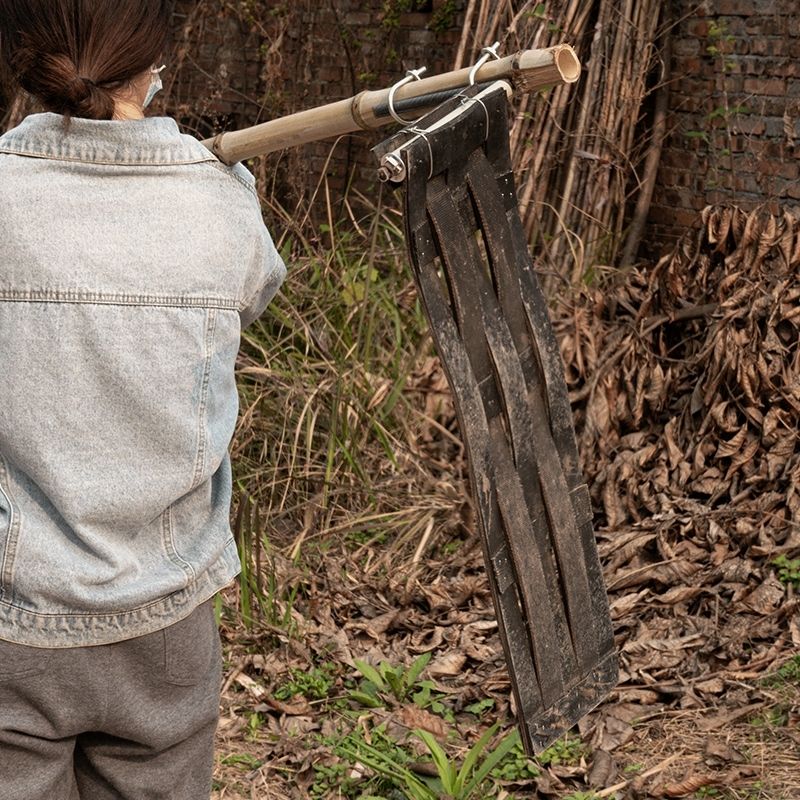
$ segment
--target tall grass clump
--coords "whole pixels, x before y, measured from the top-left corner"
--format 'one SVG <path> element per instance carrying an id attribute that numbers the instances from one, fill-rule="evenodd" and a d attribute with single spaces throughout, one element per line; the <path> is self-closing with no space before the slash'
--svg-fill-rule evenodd
<path id="1" fill-rule="evenodd" d="M 439 512 L 452 513 L 452 493 L 435 491 L 436 471 L 426 460 L 424 444 L 431 430 L 453 422 L 448 410 L 441 422 L 426 413 L 421 391 L 431 364 L 432 345 L 407 263 L 398 213 L 376 208 L 367 229 L 354 224 L 324 226 L 312 240 L 293 224 L 294 234 L 277 241 L 289 271 L 282 290 L 262 317 L 244 332 L 238 365 L 241 413 L 233 447 L 236 491 L 234 523 L 244 570 L 240 582 L 240 610 L 246 622 L 259 614 L 271 624 L 286 626 L 288 605 L 298 587 L 283 585 L 293 570 L 275 568 L 275 559 L 300 567 L 309 551 L 317 553 L 336 542 L 380 554 L 375 565 L 388 564 L 391 553 L 430 534 L 432 522 Z"/>

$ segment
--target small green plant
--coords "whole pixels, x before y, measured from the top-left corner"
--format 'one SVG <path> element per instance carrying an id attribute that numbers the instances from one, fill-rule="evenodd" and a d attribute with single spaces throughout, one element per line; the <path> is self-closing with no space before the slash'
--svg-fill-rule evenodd
<path id="1" fill-rule="evenodd" d="M 492 698 L 486 698 L 464 707 L 465 711 L 479 717 L 483 715 L 483 713 L 494 708 L 495 704 L 495 700 Z"/>
<path id="2" fill-rule="evenodd" d="M 764 786 L 762 781 L 757 781 L 751 786 L 739 790 L 740 793 L 736 796 L 735 800 L 761 800 L 766 797 L 764 793 Z M 746 792 L 743 794 L 740 792 Z"/>
<path id="3" fill-rule="evenodd" d="M 413 703 L 423 709 L 428 710 L 435 714 L 442 716 L 447 722 L 455 722 L 453 710 L 444 701 L 446 697 L 445 693 L 440 692 L 436 690 L 434 681 L 426 681 L 417 682 L 416 689 L 412 695 Z"/>
<path id="4" fill-rule="evenodd" d="M 796 589 L 800 589 L 800 558 L 793 559 L 789 559 L 786 555 L 782 554 L 773 559 L 771 563 L 778 568 L 778 580 L 785 585 L 791 585 Z"/>
<path id="5" fill-rule="evenodd" d="M 518 741 L 505 757 L 492 772 L 491 775 L 494 779 L 502 781 L 517 782 L 533 779 L 540 775 L 540 771 L 533 760 L 526 755 L 520 741 Z"/>
<path id="6" fill-rule="evenodd" d="M 363 677 L 358 690 L 351 691 L 350 698 L 364 705 L 370 707 L 380 707 L 390 697 L 401 703 L 408 699 L 419 677 L 431 658 L 431 652 L 421 654 L 407 670 L 401 666 L 394 667 L 387 662 L 382 662 L 377 668 L 361 660 L 356 659 L 354 663 Z"/>
<path id="7" fill-rule="evenodd" d="M 459 8 L 456 0 L 444 0 L 437 10 L 435 10 L 427 27 L 437 33 L 441 33 L 453 28 Z"/>
<path id="8" fill-rule="evenodd" d="M 424 6 L 424 0 L 385 0 L 382 10 L 381 19 L 382 27 L 388 30 L 393 30 L 400 26 L 400 19 L 402 15 L 412 12 L 417 11 Z"/>
<path id="9" fill-rule="evenodd" d="M 721 20 L 712 20 L 709 25 L 708 36 L 710 43 L 706 49 L 709 55 L 716 57 L 724 54 L 727 45 L 735 41 L 735 37 L 729 33 L 725 21 Z"/>
<path id="10" fill-rule="evenodd" d="M 247 738 L 252 741 L 256 739 L 263 724 L 263 719 L 260 713 L 254 711 L 249 714 L 247 728 Z"/>
<path id="11" fill-rule="evenodd" d="M 443 544 L 441 548 L 443 555 L 447 556 L 451 556 L 454 554 L 464 545 L 464 541 L 461 539 L 454 539 Z"/>
<path id="12" fill-rule="evenodd" d="M 778 686 L 788 684 L 800 685 L 800 654 L 797 654 L 784 664 L 774 673 L 765 677 L 764 681 L 765 685 L 774 686 Z"/>
<path id="13" fill-rule="evenodd" d="M 227 766 L 237 766 L 247 770 L 253 770 L 259 768 L 263 762 L 251 754 L 245 753 L 235 753 L 223 757 L 220 761 L 221 764 Z"/>
<path id="14" fill-rule="evenodd" d="M 361 775 L 363 769 L 353 770 L 355 764 L 369 767 L 369 759 L 376 759 L 391 765 L 394 770 L 402 772 L 412 760 L 412 755 L 387 734 L 385 723 L 370 729 L 368 735 L 359 727 L 345 734 L 340 733 L 326 737 L 320 737 L 320 742 L 329 747 L 337 760 L 317 762 L 314 766 L 315 780 L 310 790 L 310 795 L 315 798 L 329 797 L 334 790 L 336 797 L 364 800 L 369 797 L 377 798 L 386 795 L 392 796 L 396 784 L 378 772 L 372 778 Z"/>
<path id="15" fill-rule="evenodd" d="M 731 117 L 749 113 L 750 109 L 746 106 L 742 105 L 735 105 L 730 107 L 718 106 L 706 115 L 705 119 L 710 122 L 716 119 L 721 119 L 726 120 Z"/>
<path id="16" fill-rule="evenodd" d="M 551 16 L 547 10 L 547 5 L 544 3 L 537 3 L 533 9 L 523 15 L 529 18 L 541 20 L 547 23 L 547 28 L 548 32 L 557 32 L 562 29 L 553 21 Z"/>
<path id="17" fill-rule="evenodd" d="M 633 763 L 626 765 L 623 769 L 623 773 L 627 776 L 633 776 L 638 774 L 644 769 L 644 765 L 640 763 Z"/>
<path id="18" fill-rule="evenodd" d="M 564 765 L 569 766 L 577 764 L 582 756 L 586 753 L 586 747 L 579 737 L 567 733 L 538 756 L 536 760 L 541 766 L 549 766 Z"/>
<path id="19" fill-rule="evenodd" d="M 750 719 L 750 723 L 754 728 L 768 729 L 785 727 L 788 723 L 788 713 L 785 707 L 781 705 L 777 705 L 764 711 L 765 712 Z"/>
<path id="20" fill-rule="evenodd" d="M 296 668 L 290 668 L 290 678 L 275 690 L 274 695 L 277 700 L 287 700 L 295 696 L 300 695 L 310 700 L 322 700 L 329 696 L 335 683 L 335 666 L 328 661 L 317 667 L 312 667 L 307 670 Z"/>
<path id="21" fill-rule="evenodd" d="M 318 763 L 314 765 L 314 773 L 315 779 L 309 790 L 310 797 L 317 798 L 328 796 L 331 790 L 335 790 L 342 797 L 353 797 L 357 788 L 357 781 L 349 776 L 351 768 L 348 763 L 341 761 L 336 761 L 332 763 Z"/>
<path id="22" fill-rule="evenodd" d="M 363 742 L 356 748 L 344 746 L 339 750 L 354 761 L 360 762 L 401 790 L 409 800 L 470 800 L 480 792 L 484 783 L 498 764 L 519 741 L 519 733 L 515 730 L 505 736 L 494 749 L 489 750 L 489 744 L 499 728 L 497 724 L 486 731 L 472 747 L 460 765 L 451 761 L 438 741 L 427 731 L 417 730 L 413 732 L 424 744 L 430 755 L 437 773 L 437 778 L 421 777 L 395 758 L 395 754 L 386 752 L 379 747 Z"/>
<path id="23" fill-rule="evenodd" d="M 493 750 L 488 750 L 489 743 L 496 733 L 500 725 L 496 724 L 485 732 L 469 751 L 460 767 L 450 761 L 442 748 L 433 736 L 427 731 L 415 731 L 416 735 L 424 742 L 430 753 L 435 765 L 445 794 L 454 800 L 467 800 L 477 791 L 499 762 L 503 760 L 510 750 L 519 745 L 519 734 L 516 729 L 505 736 Z"/>

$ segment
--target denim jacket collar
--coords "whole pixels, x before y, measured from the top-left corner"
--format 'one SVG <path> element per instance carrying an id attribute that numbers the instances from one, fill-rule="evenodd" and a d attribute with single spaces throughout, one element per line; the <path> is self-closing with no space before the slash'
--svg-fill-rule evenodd
<path id="1" fill-rule="evenodd" d="M 176 121 L 172 117 L 155 116 L 129 120 L 99 120 L 72 117 L 68 134 L 63 132 L 63 115 L 51 112 L 29 114 L 20 124 L 0 137 L 0 152 L 44 158 L 102 164 L 145 164 L 150 165 L 185 164 L 219 160 L 199 140 L 180 132 Z"/>

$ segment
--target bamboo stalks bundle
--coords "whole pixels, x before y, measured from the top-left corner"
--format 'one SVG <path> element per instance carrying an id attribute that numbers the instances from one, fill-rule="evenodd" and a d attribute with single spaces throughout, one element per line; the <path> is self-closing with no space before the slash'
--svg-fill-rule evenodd
<path id="1" fill-rule="evenodd" d="M 546 95 L 531 94 L 519 100 L 512 141 L 524 221 L 536 253 L 551 272 L 574 282 L 596 264 L 616 264 L 625 241 L 628 203 L 639 191 L 638 168 L 650 141 L 641 135 L 643 105 L 651 89 L 649 80 L 658 56 L 662 4 L 656 0 L 571 0 L 553 8 L 530 0 L 470 0 L 466 9 L 464 30 L 456 59 L 456 67 L 475 59 L 482 46 L 504 32 L 503 51 L 528 47 L 545 48 L 559 40 L 572 43 L 586 69 L 577 88 L 561 85 Z"/>

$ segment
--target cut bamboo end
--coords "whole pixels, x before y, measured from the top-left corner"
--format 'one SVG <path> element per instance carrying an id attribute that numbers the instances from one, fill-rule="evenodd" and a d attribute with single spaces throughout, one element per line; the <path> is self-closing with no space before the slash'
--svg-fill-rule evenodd
<path id="1" fill-rule="evenodd" d="M 532 91 L 561 83 L 572 84 L 578 81 L 581 73 L 581 64 L 573 48 L 566 44 L 543 50 L 531 50 L 523 51 L 515 56 L 514 69 L 514 82 L 516 87 L 523 91 Z"/>
<path id="2" fill-rule="evenodd" d="M 568 45 L 564 45 L 556 48 L 554 60 L 560 75 L 563 82 L 569 84 L 577 82 L 581 72 L 581 65 L 576 53 L 572 47 Z"/>

